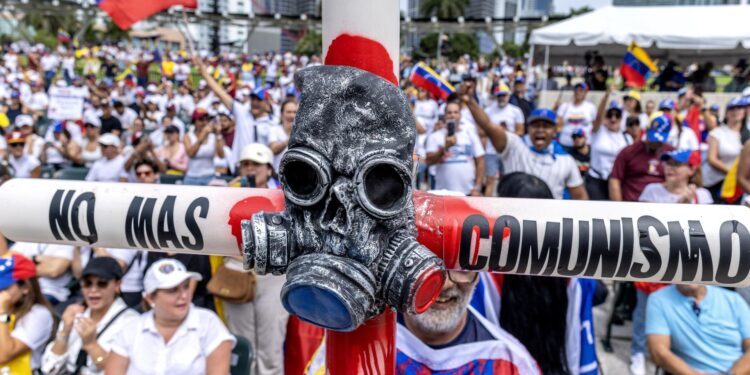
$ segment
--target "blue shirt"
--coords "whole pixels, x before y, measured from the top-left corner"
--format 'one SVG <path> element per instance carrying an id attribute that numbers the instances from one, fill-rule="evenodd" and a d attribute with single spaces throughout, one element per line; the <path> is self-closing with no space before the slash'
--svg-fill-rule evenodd
<path id="1" fill-rule="evenodd" d="M 737 293 L 718 287 L 708 286 L 705 298 L 694 309 L 694 300 L 680 293 L 675 286 L 669 286 L 650 295 L 647 306 L 646 335 L 667 335 L 671 337 L 671 351 L 682 359 L 692 368 L 706 373 L 720 373 L 729 370 L 736 360 L 743 356 L 742 340 L 750 338 L 750 307 Z"/>

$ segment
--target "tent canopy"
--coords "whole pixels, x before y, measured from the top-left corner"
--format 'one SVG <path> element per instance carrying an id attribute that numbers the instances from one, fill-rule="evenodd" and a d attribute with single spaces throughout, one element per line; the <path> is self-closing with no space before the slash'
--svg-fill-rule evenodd
<path id="1" fill-rule="evenodd" d="M 601 55 L 616 55 L 621 57 L 632 40 L 648 50 L 652 57 L 689 58 L 696 60 L 712 59 L 716 61 L 729 62 L 750 52 L 750 28 L 746 25 L 750 17 L 750 5 L 726 5 L 724 6 L 690 6 L 604 7 L 591 12 L 532 31 L 529 44 L 540 46 L 551 46 L 550 54 L 555 60 L 566 57 L 581 59 L 582 53 L 587 50 L 598 50 Z"/>

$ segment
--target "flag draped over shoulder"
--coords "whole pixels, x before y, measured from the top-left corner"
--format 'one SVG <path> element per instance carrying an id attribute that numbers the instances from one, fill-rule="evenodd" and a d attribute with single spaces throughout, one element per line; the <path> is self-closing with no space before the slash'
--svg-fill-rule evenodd
<path id="1" fill-rule="evenodd" d="M 420 61 L 412 70 L 410 77 L 410 81 L 416 86 L 429 92 L 437 98 L 444 100 L 455 91 L 454 87 L 428 66 L 424 63 Z"/>
<path id="2" fill-rule="evenodd" d="M 656 66 L 644 49 L 638 46 L 635 42 L 631 42 L 620 68 L 620 72 L 625 82 L 625 85 L 629 87 L 644 87 L 652 72 L 654 73 L 658 71 Z"/>
<path id="3" fill-rule="evenodd" d="M 134 24 L 142 20 L 167 9 L 173 6 L 181 5 L 186 8 L 193 9 L 197 9 L 197 0 L 149 0 L 145 1 L 123 0 L 97 0 L 98 6 L 107 13 L 118 26 L 124 30 L 129 28 Z"/>

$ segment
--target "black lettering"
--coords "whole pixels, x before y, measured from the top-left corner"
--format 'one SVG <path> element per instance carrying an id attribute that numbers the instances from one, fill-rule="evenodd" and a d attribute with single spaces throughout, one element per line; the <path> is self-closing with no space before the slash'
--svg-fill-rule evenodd
<path id="1" fill-rule="evenodd" d="M 486 218 L 483 216 L 474 214 L 476 215 L 471 215 L 465 219 L 462 227 L 459 256 L 459 264 L 463 270 L 481 270 L 485 268 L 487 261 L 487 257 L 483 255 L 478 255 L 476 264 L 471 264 L 472 242 L 474 227 L 479 227 L 479 237 L 477 241 L 481 238 L 489 238 L 489 224 Z"/>
<path id="2" fill-rule="evenodd" d="M 71 216 L 71 220 L 74 232 L 80 239 L 86 241 L 89 245 L 94 243 L 98 240 L 98 235 L 96 230 L 94 218 L 95 204 L 95 193 L 90 192 L 83 193 L 74 201 Z M 86 203 L 86 221 L 89 234 L 83 234 L 82 229 L 81 231 L 79 220 L 79 212 L 80 206 L 84 203 Z"/>
<path id="3" fill-rule="evenodd" d="M 182 241 L 185 246 L 186 247 L 191 250 L 202 250 L 204 246 L 203 237 L 195 217 L 195 211 L 200 208 L 198 216 L 204 219 L 207 217 L 209 206 L 208 198 L 202 197 L 193 201 L 189 206 L 186 212 L 185 222 L 188 229 L 195 240 L 194 244 L 188 236 L 182 236 Z"/>
<path id="4" fill-rule="evenodd" d="M 156 202 L 156 198 L 147 198 L 144 202 L 144 198 L 136 196 L 131 203 L 126 216 L 126 238 L 130 247 L 137 247 L 159 249 L 157 242 L 154 237 L 152 221 L 152 218 Z M 133 234 L 138 241 L 138 245 L 134 242 Z M 152 246 L 145 240 L 147 236 Z"/>
<path id="5" fill-rule="evenodd" d="M 183 249 L 182 245 L 177 234 L 174 222 L 174 209 L 176 198 L 175 196 L 167 196 L 160 210 L 157 223 L 157 236 L 159 240 L 159 245 L 163 248 L 169 247 L 169 242 L 172 242 L 174 248 Z"/>
<path id="6" fill-rule="evenodd" d="M 592 224 L 592 234 L 591 255 L 584 276 L 590 277 L 594 276 L 599 267 L 600 262 L 602 265 L 601 277 L 612 277 L 615 273 L 619 259 L 620 247 L 620 222 L 617 220 L 610 220 L 610 230 L 609 243 L 607 240 L 607 230 L 603 219 L 593 219 Z"/>
<path id="7" fill-rule="evenodd" d="M 633 263 L 630 271 L 631 277 L 645 279 L 654 276 L 659 272 L 662 262 L 660 254 L 649 237 L 649 228 L 654 228 L 660 237 L 668 234 L 667 228 L 662 223 L 652 216 L 644 216 L 639 218 L 637 222 L 639 234 L 639 241 L 640 247 L 649 265 L 648 270 L 644 271 L 644 264 L 637 262 Z"/>
<path id="8" fill-rule="evenodd" d="M 724 222 L 720 228 L 720 245 L 719 260 L 716 275 L 716 282 L 724 284 L 735 284 L 746 280 L 750 270 L 750 233 L 744 225 L 735 220 Z M 737 272 L 734 277 L 729 275 L 729 269 L 733 256 L 733 252 L 732 239 L 733 235 L 737 235 L 739 240 L 739 263 Z"/>
<path id="9" fill-rule="evenodd" d="M 540 252 L 538 246 L 537 225 L 536 221 L 525 220 L 523 223 L 523 231 L 522 242 L 520 252 L 520 258 L 517 273 L 527 273 L 527 267 L 529 263 L 531 264 L 529 272 L 531 274 L 538 275 L 544 267 L 546 261 L 550 258 L 549 263 L 545 271 L 546 274 L 551 274 L 556 266 L 558 255 L 560 224 L 555 222 L 547 222 L 544 237 Z"/>
<path id="10" fill-rule="evenodd" d="M 68 241 L 76 241 L 70 229 L 68 220 L 70 212 L 70 204 L 75 193 L 75 190 L 69 190 L 66 195 L 64 190 L 57 190 L 53 196 L 49 212 L 49 223 L 52 233 L 56 240 L 62 241 L 64 239 L 60 234 L 60 230 Z M 63 200 L 63 195 L 65 196 Z"/>
<path id="11" fill-rule="evenodd" d="M 615 277 L 620 278 L 627 277 L 632 262 L 634 241 L 633 232 L 633 223 L 632 218 L 622 218 L 622 234 L 623 238 L 622 251 L 622 258 L 617 272 Z"/>
<path id="12" fill-rule="evenodd" d="M 496 220 L 494 225 L 489 266 L 489 270 L 495 272 L 508 272 L 513 270 L 516 266 L 518 256 L 521 233 L 521 229 L 520 224 L 515 217 L 507 215 L 503 215 Z M 508 254 L 505 266 L 500 266 L 500 262 L 502 255 L 503 236 L 506 228 L 509 230 L 509 239 Z"/>
<path id="13" fill-rule="evenodd" d="M 692 220 L 688 222 L 689 226 L 689 243 L 692 254 L 696 254 L 700 258 L 700 262 L 702 266 L 701 271 L 701 280 L 704 282 L 713 282 L 713 264 L 710 249 L 703 229 L 699 221 Z"/>
<path id="14" fill-rule="evenodd" d="M 573 224 L 573 219 L 567 218 L 563 218 L 563 232 L 560 259 L 558 266 L 558 274 L 562 276 L 580 276 L 586 266 L 586 261 L 588 257 L 589 247 L 589 225 L 588 221 L 579 221 L 579 231 L 578 252 L 575 264 L 572 268 L 569 268 L 570 258 L 572 252 Z"/>
<path id="15" fill-rule="evenodd" d="M 682 281 L 693 281 L 697 271 L 698 259 L 688 246 L 683 230 L 679 222 L 675 221 L 671 221 L 667 223 L 669 233 L 670 249 L 666 270 L 661 280 L 664 281 L 673 281 L 680 263 L 682 264 Z"/>

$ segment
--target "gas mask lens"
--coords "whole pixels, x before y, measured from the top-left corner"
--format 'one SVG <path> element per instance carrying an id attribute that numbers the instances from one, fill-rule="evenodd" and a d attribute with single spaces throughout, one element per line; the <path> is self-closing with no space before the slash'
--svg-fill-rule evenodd
<path id="1" fill-rule="evenodd" d="M 386 154 L 378 153 L 364 159 L 362 166 L 358 169 L 355 179 L 358 189 L 358 194 L 361 206 L 370 214 L 381 219 L 387 219 L 400 214 L 410 198 L 411 194 L 410 184 L 411 178 L 407 168 Z"/>
<path id="2" fill-rule="evenodd" d="M 321 201 L 325 195 L 332 180 L 331 166 L 326 159 L 316 152 L 307 148 L 301 147 L 287 151 L 281 162 L 279 173 L 285 196 L 290 201 L 301 206 L 311 206 Z"/>

